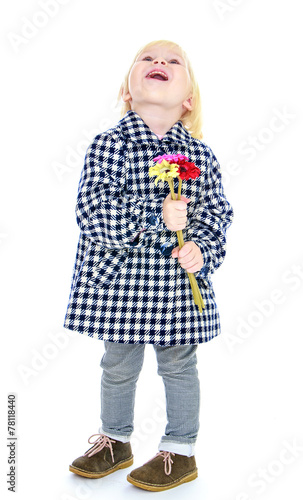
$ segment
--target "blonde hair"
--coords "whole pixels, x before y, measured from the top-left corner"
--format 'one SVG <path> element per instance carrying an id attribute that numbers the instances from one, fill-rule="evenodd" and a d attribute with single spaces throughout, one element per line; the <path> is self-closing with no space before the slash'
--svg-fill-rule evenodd
<path id="1" fill-rule="evenodd" d="M 123 95 L 128 93 L 129 91 L 128 83 L 131 70 L 135 62 L 142 52 L 147 51 L 156 45 L 167 46 L 172 49 L 178 49 L 186 64 L 190 77 L 192 88 L 192 105 L 193 109 L 191 111 L 187 110 L 181 117 L 180 120 L 188 132 L 195 138 L 202 139 L 202 124 L 201 101 L 199 87 L 194 75 L 193 70 L 187 55 L 183 49 L 176 43 L 166 40 L 160 40 L 158 41 L 154 41 L 147 44 L 138 51 L 124 79 L 119 91 L 118 100 L 122 99 Z M 121 118 L 132 108 L 128 100 L 127 102 L 123 102 L 121 110 Z"/>

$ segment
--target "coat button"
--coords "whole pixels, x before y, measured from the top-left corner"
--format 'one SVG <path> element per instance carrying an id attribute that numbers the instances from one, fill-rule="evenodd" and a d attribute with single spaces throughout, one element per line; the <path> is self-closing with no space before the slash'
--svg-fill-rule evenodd
<path id="1" fill-rule="evenodd" d="M 147 218 L 147 222 L 149 225 L 156 226 L 158 222 L 157 217 L 155 216 L 151 216 Z"/>
<path id="2" fill-rule="evenodd" d="M 170 243 L 165 243 L 161 245 L 160 244 L 160 249 L 161 253 L 165 256 L 170 256 L 174 247 L 175 246 Z"/>

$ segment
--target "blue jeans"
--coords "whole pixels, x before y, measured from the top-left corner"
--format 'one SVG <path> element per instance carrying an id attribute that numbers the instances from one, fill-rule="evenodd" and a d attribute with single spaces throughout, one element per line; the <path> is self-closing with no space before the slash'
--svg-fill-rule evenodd
<path id="1" fill-rule="evenodd" d="M 197 359 L 196 355 L 197 345 L 163 346 L 153 345 L 156 353 L 158 368 L 158 374 L 162 377 L 165 389 L 167 424 L 159 446 L 159 451 L 168 451 L 189 456 L 194 455 L 194 447 L 197 437 L 199 425 L 200 390 L 197 367 Z M 103 370 L 101 381 L 101 418 L 102 426 L 99 431 L 114 439 L 125 442 L 129 442 L 133 429 L 135 396 L 136 386 L 143 363 L 145 344 L 123 344 L 105 341 L 105 351 L 100 364 Z"/>

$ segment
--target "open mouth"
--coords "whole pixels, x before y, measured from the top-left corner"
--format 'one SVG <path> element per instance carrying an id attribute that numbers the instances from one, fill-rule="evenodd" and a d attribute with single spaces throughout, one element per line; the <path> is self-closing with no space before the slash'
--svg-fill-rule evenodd
<path id="1" fill-rule="evenodd" d="M 146 78 L 154 79 L 162 81 L 167 81 L 168 79 L 168 77 L 166 73 L 162 71 L 158 70 L 154 70 L 147 74 Z"/>

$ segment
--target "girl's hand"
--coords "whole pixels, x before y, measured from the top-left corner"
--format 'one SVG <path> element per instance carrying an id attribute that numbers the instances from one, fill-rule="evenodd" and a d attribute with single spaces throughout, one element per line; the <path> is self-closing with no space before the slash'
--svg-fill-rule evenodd
<path id="1" fill-rule="evenodd" d="M 178 258 L 179 263 L 183 269 L 190 273 L 194 273 L 200 271 L 204 265 L 202 254 L 199 247 L 193 241 L 189 241 L 184 244 L 180 251 L 179 246 L 173 249 L 172 254 L 172 258 Z"/>
<path id="2" fill-rule="evenodd" d="M 176 231 L 185 229 L 187 221 L 187 204 L 191 200 L 183 196 L 182 195 L 180 200 L 173 200 L 170 193 L 165 199 L 163 203 L 163 219 L 165 224 L 168 229 L 172 231 Z"/>

